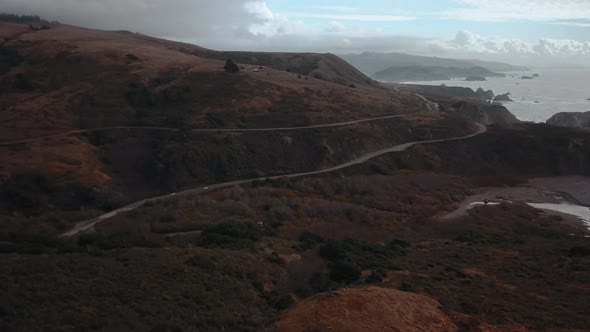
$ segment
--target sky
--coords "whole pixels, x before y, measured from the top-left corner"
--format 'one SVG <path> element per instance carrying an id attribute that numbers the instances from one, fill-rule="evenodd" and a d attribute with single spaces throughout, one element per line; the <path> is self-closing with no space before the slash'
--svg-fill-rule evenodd
<path id="1" fill-rule="evenodd" d="M 496 60 L 528 65 L 590 65 L 590 0 L 362 0 L 78 0 L 0 0 L 0 11 L 21 14 L 36 14 L 48 19 L 86 27 L 113 30 L 128 30 L 164 38 L 188 42 L 213 49 L 228 50 L 330 52 L 336 54 L 370 52 L 400 52 L 432 56 Z"/>

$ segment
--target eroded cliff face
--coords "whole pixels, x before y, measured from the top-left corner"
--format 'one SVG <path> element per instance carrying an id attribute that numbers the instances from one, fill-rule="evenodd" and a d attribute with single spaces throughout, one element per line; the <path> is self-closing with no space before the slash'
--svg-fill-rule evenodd
<path id="1" fill-rule="evenodd" d="M 580 128 L 590 128 L 590 112 L 561 112 L 563 113 L 558 113 L 551 117 L 546 123 L 550 125 L 565 127 Z"/>
<path id="2" fill-rule="evenodd" d="M 501 124 L 508 124 L 521 122 L 505 107 L 495 104 L 476 103 L 464 101 L 460 101 L 451 106 L 454 111 L 461 116 L 484 125 Z"/>

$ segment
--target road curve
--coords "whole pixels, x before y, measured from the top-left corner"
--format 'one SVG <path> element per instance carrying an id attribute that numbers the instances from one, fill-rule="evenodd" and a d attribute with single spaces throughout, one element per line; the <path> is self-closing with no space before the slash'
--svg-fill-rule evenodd
<path id="1" fill-rule="evenodd" d="M 454 141 L 468 139 L 486 132 L 487 128 L 484 125 L 477 123 L 478 129 L 475 133 L 468 135 L 459 137 L 443 139 L 409 142 L 373 152 L 350 161 L 330 168 L 315 171 L 290 174 L 239 180 L 210 185 L 206 187 L 199 187 L 179 192 L 142 200 L 129 205 L 107 213 L 90 220 L 80 222 L 74 226 L 74 228 L 67 232 L 62 234 L 61 237 L 70 237 L 88 229 L 103 221 L 125 212 L 131 211 L 149 202 L 155 202 L 165 200 L 175 196 L 202 193 L 212 190 L 248 183 L 259 180 L 286 178 L 293 178 L 328 173 L 343 169 L 354 165 L 363 163 L 369 160 L 388 153 L 395 152 L 401 152 L 415 145 Z"/>
<path id="2" fill-rule="evenodd" d="M 225 132 L 247 132 L 270 131 L 283 131 L 298 130 L 313 129 L 346 126 L 355 124 L 375 121 L 403 117 L 416 112 L 411 112 L 403 114 L 384 116 L 365 119 L 356 120 L 317 125 L 290 127 L 260 128 L 225 128 L 217 129 L 213 128 L 201 129 L 191 129 L 191 131 L 196 133 Z M 49 135 L 26 139 L 11 141 L 0 142 L 0 146 L 7 146 L 28 143 L 48 139 L 101 131 L 112 130 L 142 130 L 165 131 L 179 131 L 182 129 L 166 127 L 148 126 L 113 126 L 109 127 L 104 127 L 75 130 L 57 134 Z M 440 105 L 429 100 L 420 94 L 414 93 L 416 97 L 425 102 L 426 107 L 428 111 L 440 111 Z"/>
<path id="3" fill-rule="evenodd" d="M 406 114 L 392 115 L 372 118 L 333 123 L 307 126 L 289 127 L 259 128 L 231 128 L 209 129 L 191 129 L 190 131 L 195 133 L 236 132 L 282 131 L 300 130 L 324 128 L 347 126 L 355 124 L 402 117 L 406 116 L 413 113 L 404 113 Z M 66 132 L 57 134 L 38 137 L 20 140 L 0 142 L 0 146 L 7 146 L 28 143 L 42 140 L 94 132 L 112 130 L 141 130 L 164 131 L 170 131 L 174 132 L 182 130 L 177 128 L 161 127 L 124 126 L 114 126 L 110 127 L 105 127 L 76 130 Z"/>

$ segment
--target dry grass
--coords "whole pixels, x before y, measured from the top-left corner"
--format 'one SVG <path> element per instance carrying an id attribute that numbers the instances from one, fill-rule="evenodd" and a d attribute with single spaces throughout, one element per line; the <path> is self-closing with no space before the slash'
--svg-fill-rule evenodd
<path id="1" fill-rule="evenodd" d="M 457 331 L 458 329 L 440 309 L 440 304 L 436 301 L 423 295 L 413 294 L 385 288 L 370 287 L 360 288 L 344 289 L 317 295 L 302 301 L 293 309 L 286 313 L 277 323 L 277 330 L 282 332 L 329 331 L 372 331 L 443 332 Z"/>

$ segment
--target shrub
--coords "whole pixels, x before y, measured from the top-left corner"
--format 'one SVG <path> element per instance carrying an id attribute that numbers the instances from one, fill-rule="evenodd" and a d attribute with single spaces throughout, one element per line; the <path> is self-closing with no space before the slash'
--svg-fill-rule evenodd
<path id="1" fill-rule="evenodd" d="M 0 45 L 0 75 L 4 74 L 12 67 L 19 65 L 23 60 L 16 49 L 8 47 L 4 45 Z"/>
<path id="2" fill-rule="evenodd" d="M 323 242 L 324 240 L 322 237 L 312 233 L 308 231 L 303 231 L 300 235 L 298 239 L 301 243 L 293 247 L 298 251 L 302 251 L 310 249 Z"/>
<path id="3" fill-rule="evenodd" d="M 415 292 L 415 291 L 414 287 L 410 284 L 404 282 L 397 288 L 400 290 L 406 292 Z"/>
<path id="4" fill-rule="evenodd" d="M 356 281 L 360 278 L 361 274 L 361 270 L 355 265 L 349 262 L 345 261 L 340 261 L 333 263 L 330 267 L 330 279 L 331 279 L 337 282 L 351 283 Z"/>
<path id="5" fill-rule="evenodd" d="M 275 291 L 274 291 L 263 294 L 263 295 L 269 305 L 277 310 L 284 310 L 292 307 L 295 302 L 291 294 L 281 294 Z"/>
<path id="6" fill-rule="evenodd" d="M 186 261 L 185 264 L 195 267 L 210 271 L 214 270 L 216 267 L 215 263 L 209 258 L 205 256 L 193 256 Z"/>
<path id="7" fill-rule="evenodd" d="M 568 256 L 573 257 L 583 257 L 590 256 L 590 247 L 576 246 L 572 246 L 568 252 Z"/>
<path id="8" fill-rule="evenodd" d="M 331 240 L 326 243 L 320 247 L 319 252 L 320 256 L 325 259 L 333 261 L 335 260 L 344 259 L 347 255 L 347 250 L 345 249 L 340 241 Z"/>
<path id="9" fill-rule="evenodd" d="M 233 60 L 232 59 L 228 59 L 225 64 L 224 69 L 226 72 L 233 73 L 237 73 L 239 72 L 239 68 L 237 64 L 233 62 Z"/>
<path id="10" fill-rule="evenodd" d="M 285 264 L 285 260 L 278 255 L 279 254 L 273 251 L 272 255 L 268 256 L 267 258 L 269 262 L 276 264 L 283 265 Z"/>
<path id="11" fill-rule="evenodd" d="M 140 58 L 133 54 L 130 53 L 126 55 L 127 59 L 131 60 L 132 61 L 139 61 L 140 59 Z"/>
<path id="12" fill-rule="evenodd" d="M 331 281 L 326 273 L 319 273 L 319 272 L 312 275 L 308 282 L 309 282 L 310 287 L 316 292 L 323 292 L 329 290 L 331 285 Z"/>
<path id="13" fill-rule="evenodd" d="M 171 223 L 176 222 L 176 217 L 172 215 L 167 215 L 160 217 L 160 222 L 165 223 Z"/>
<path id="14" fill-rule="evenodd" d="M 405 251 L 399 244 L 387 246 L 378 244 L 370 244 L 365 242 L 352 239 L 345 239 L 343 240 L 330 240 L 325 242 L 319 249 L 319 255 L 323 258 L 332 262 L 344 260 L 352 262 L 363 268 L 383 268 L 387 269 L 395 267 L 391 263 L 391 258 L 406 254 Z"/>
<path id="15" fill-rule="evenodd" d="M 386 272 L 384 270 L 380 269 L 377 270 L 373 271 L 372 271 L 370 275 L 366 278 L 365 283 L 369 284 L 373 283 L 377 283 L 382 281 L 386 276 Z"/>
<path id="16" fill-rule="evenodd" d="M 82 247 L 86 247 L 89 249 L 93 249 L 110 250 L 118 248 L 129 248 L 136 247 L 153 248 L 160 247 L 160 244 L 154 241 L 137 234 L 129 232 L 121 232 L 107 235 L 103 234 L 86 234 L 80 235 L 77 241 L 78 246 Z"/>
<path id="17" fill-rule="evenodd" d="M 225 222 L 211 226 L 210 226 L 204 230 L 201 236 L 200 243 L 201 245 L 209 247 L 219 247 L 235 249 L 247 248 L 251 248 L 257 240 L 259 240 L 262 235 L 261 230 L 255 224 L 242 222 Z"/>
<path id="18" fill-rule="evenodd" d="M 13 22 L 45 22 L 47 21 L 41 19 L 39 16 L 35 15 L 18 15 L 6 13 L 0 13 L 0 21 Z"/>

